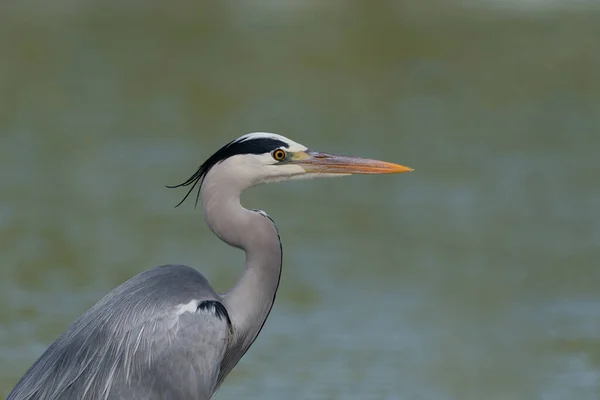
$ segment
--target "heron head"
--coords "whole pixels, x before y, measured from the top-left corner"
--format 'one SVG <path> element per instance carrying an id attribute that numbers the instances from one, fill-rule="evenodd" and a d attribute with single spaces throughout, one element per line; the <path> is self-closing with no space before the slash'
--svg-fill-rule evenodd
<path id="1" fill-rule="evenodd" d="M 182 202 L 186 199 L 198 183 L 202 184 L 207 177 L 214 177 L 224 184 L 234 185 L 240 190 L 263 183 L 278 182 L 296 179 L 343 176 L 355 174 L 387 174 L 408 172 L 413 170 L 401 165 L 369 159 L 312 151 L 305 146 L 280 135 L 272 133 L 257 132 L 244 135 L 225 145 L 205 161 L 189 179 L 181 184 L 169 187 L 192 186 Z"/>

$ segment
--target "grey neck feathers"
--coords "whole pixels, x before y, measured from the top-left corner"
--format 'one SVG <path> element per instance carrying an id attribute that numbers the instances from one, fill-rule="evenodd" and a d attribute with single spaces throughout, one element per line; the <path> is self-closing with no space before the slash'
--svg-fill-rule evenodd
<path id="1" fill-rule="evenodd" d="M 246 255 L 244 272 L 233 288 L 222 296 L 224 304 L 228 311 L 234 327 L 234 339 L 244 352 L 252 343 L 258 334 L 271 310 L 279 284 L 282 261 L 282 252 L 280 239 L 276 227 L 271 219 L 259 212 L 246 209 L 240 205 L 240 194 L 243 189 L 234 183 L 217 185 L 218 178 L 213 179 L 209 171 L 202 186 L 202 201 L 206 220 L 211 230 L 222 240 L 230 245 L 244 250 Z"/>

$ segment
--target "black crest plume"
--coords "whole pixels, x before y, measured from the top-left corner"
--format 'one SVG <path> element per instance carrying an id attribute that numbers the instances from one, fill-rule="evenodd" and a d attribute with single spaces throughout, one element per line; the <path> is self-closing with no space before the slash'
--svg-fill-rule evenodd
<path id="1" fill-rule="evenodd" d="M 165 186 L 168 188 L 175 188 L 192 186 L 183 198 L 175 207 L 177 207 L 185 201 L 199 183 L 195 201 L 195 208 L 197 205 L 203 180 L 210 169 L 219 163 L 232 156 L 240 154 L 262 154 L 267 153 L 281 147 L 290 148 L 286 142 L 273 138 L 266 137 L 248 138 L 243 137 L 234 140 L 224 146 L 215 153 L 204 162 L 191 177 L 184 182 L 180 184 L 172 186 Z"/>

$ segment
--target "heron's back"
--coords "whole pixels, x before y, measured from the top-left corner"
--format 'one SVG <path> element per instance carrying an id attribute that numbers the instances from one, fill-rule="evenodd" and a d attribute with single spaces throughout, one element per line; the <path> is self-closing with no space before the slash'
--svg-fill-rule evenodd
<path id="1" fill-rule="evenodd" d="M 193 268 L 177 265 L 168 265 L 149 270 L 132 278 L 109 293 L 84 314 L 45 351 L 18 383 L 7 400 L 41 399 L 200 399 L 209 399 L 215 389 L 220 365 L 231 331 L 229 316 L 205 278 Z"/>

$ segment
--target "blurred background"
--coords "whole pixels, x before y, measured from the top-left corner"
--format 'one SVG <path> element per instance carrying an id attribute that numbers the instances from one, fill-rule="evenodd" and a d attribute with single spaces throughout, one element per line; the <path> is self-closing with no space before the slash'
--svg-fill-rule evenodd
<path id="1" fill-rule="evenodd" d="M 0 395 L 5 395 L 39 355 L 73 320 L 110 290 L 140 271 L 165 263 L 183 263 L 199 268 L 221 292 L 229 288 L 242 271 L 243 254 L 224 245 L 209 231 L 192 201 L 173 209 L 186 191 L 165 189 L 164 185 L 181 183 L 218 147 L 248 131 L 277 131 L 314 149 L 394 161 L 415 168 L 412 174 L 289 183 L 258 188 L 245 195 L 244 205 L 266 210 L 277 222 L 284 244 L 284 270 L 275 308 L 257 341 L 225 383 L 215 399 L 340 399 L 499 400 L 508 399 L 600 399 L 600 41 L 600 3 L 592 0 L 350 1 L 144 1 L 6 0 L 0 3 Z"/>

